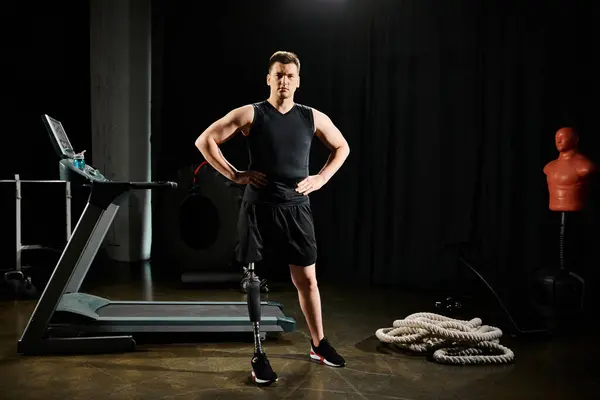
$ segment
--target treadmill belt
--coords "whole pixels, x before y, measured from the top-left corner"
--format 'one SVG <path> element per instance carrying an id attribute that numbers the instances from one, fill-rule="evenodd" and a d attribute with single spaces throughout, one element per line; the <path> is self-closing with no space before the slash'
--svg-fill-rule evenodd
<path id="1" fill-rule="evenodd" d="M 110 304 L 101 308 L 96 311 L 100 317 L 191 317 L 248 317 L 248 307 L 246 304 L 238 305 L 202 305 L 138 304 Z M 260 314 L 264 317 L 279 317 L 284 315 L 281 309 L 277 306 L 262 305 Z"/>

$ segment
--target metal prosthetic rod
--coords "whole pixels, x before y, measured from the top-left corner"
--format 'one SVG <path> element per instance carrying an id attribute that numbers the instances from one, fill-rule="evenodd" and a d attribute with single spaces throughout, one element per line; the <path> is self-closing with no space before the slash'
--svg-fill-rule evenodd
<path id="1" fill-rule="evenodd" d="M 261 292 L 268 293 L 269 289 L 267 285 L 267 280 L 265 279 L 261 279 L 253 272 L 254 270 L 253 265 L 252 267 L 248 266 L 249 267 L 243 267 L 243 277 L 241 281 L 241 286 L 242 292 L 247 293 L 248 291 L 248 286 L 250 274 L 250 268 L 252 268 L 252 271 L 253 277 L 259 280 Z"/>
<path id="2" fill-rule="evenodd" d="M 254 271 L 254 263 L 250 263 L 248 269 L 247 301 L 250 321 L 252 322 L 253 326 L 255 353 L 262 353 L 262 350 L 260 334 L 261 306 L 260 293 L 261 289 L 260 281 Z"/>

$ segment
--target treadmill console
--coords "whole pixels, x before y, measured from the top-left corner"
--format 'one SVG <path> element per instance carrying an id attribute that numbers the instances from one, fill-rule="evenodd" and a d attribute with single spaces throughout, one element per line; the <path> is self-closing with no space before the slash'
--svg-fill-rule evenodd
<path id="1" fill-rule="evenodd" d="M 92 181 L 103 182 L 109 181 L 100 171 L 85 163 L 85 159 L 82 153 L 75 152 L 61 122 L 45 114 L 41 117 L 49 133 L 51 141 L 55 150 L 60 158 L 59 169 L 60 179 L 68 181 L 72 181 L 78 183 L 87 183 Z"/>
<path id="2" fill-rule="evenodd" d="M 66 158 L 59 161 L 59 172 L 61 180 L 86 183 L 92 181 L 107 182 L 108 180 L 101 172 L 87 164 L 82 165 L 76 160 Z"/>

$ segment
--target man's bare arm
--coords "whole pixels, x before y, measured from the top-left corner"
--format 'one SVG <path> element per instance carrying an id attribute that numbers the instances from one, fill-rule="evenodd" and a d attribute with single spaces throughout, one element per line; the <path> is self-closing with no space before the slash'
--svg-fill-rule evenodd
<path id="1" fill-rule="evenodd" d="M 220 145 L 230 139 L 243 128 L 248 126 L 252 123 L 254 115 L 254 110 L 252 105 L 245 105 L 231 111 L 221 118 L 213 123 L 196 139 L 195 144 L 206 160 L 209 164 L 226 177 L 231 180 L 235 181 L 238 172 L 225 158 L 219 148 Z"/>
<path id="2" fill-rule="evenodd" d="M 315 109 L 313 109 L 316 133 L 315 134 L 327 147 L 332 152 L 324 166 L 318 174 L 324 178 L 326 182 L 335 174 L 345 161 L 349 154 L 350 150 L 348 143 L 340 131 L 327 115 Z"/>

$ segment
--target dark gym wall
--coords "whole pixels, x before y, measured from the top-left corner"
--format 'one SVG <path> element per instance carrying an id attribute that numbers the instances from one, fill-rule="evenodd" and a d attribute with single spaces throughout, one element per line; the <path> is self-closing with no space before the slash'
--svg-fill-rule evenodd
<path id="1" fill-rule="evenodd" d="M 3 81 L 1 94 L 3 101 L 3 139 L 9 141 L 3 143 L 4 152 L 0 162 L 0 175 L 2 179 L 11 178 L 16 173 L 21 173 L 23 179 L 53 179 L 58 177 L 58 162 L 42 122 L 41 115 L 45 113 L 67 123 L 65 127 L 74 146 L 79 150 L 87 149 L 86 156 L 91 157 L 89 82 L 89 6 L 86 1 L 49 3 L 7 2 L 3 7 L 3 21 L 1 35 L 3 46 L 3 54 L 1 64 Z M 56 168 L 48 168 L 52 163 Z"/>
<path id="2" fill-rule="evenodd" d="M 2 55 L 0 59 L 0 73 L 3 81 L 0 93 L 2 117 L 2 154 L 0 158 L 0 179 L 13 179 L 17 172 L 22 179 L 58 179 L 58 160 L 41 119 L 42 114 L 46 113 L 64 122 L 71 141 L 77 150 L 87 150 L 86 157 L 90 159 L 94 156 L 91 150 L 89 84 L 89 7 L 87 1 L 63 2 L 43 2 L 11 1 L 3 4 L 0 28 L 0 42 L 2 46 Z M 53 185 L 25 184 L 23 188 L 22 211 L 23 225 L 23 240 L 25 244 L 44 244 L 57 247 L 64 245 L 65 201 L 64 184 Z M 14 207 L 14 185 L 0 184 L 0 234 L 5 238 L 0 246 L 0 260 L 7 270 L 14 265 Z M 73 200 L 73 217 L 75 222 L 87 199 L 85 192 L 75 192 Z"/>
<path id="3" fill-rule="evenodd" d="M 205 127 L 234 107 L 264 99 L 268 93 L 265 78 L 268 57 L 277 49 L 295 50 L 302 60 L 302 84 L 296 100 L 327 112 L 348 139 L 352 152 L 346 164 L 329 184 L 311 197 L 320 241 L 320 279 L 429 288 L 453 276 L 453 270 L 435 257 L 445 244 L 471 240 L 494 262 L 485 272 L 493 280 L 510 289 L 537 267 L 555 260 L 558 217 L 547 211 L 547 191 L 542 167 L 557 155 L 552 136 L 559 127 L 573 124 L 581 134 L 581 149 L 600 164 L 600 149 L 595 109 L 596 47 L 590 45 L 597 5 L 592 2 L 545 1 L 540 4 L 466 0 L 450 2 L 422 1 L 308 0 L 304 1 L 214 2 L 154 1 L 153 142 L 157 179 L 169 179 L 179 167 L 203 161 L 192 142 Z M 87 1 L 49 4 L 11 3 L 5 7 L 6 23 L 1 27 L 5 53 L 1 62 L 3 75 L 4 151 L 0 163 L 0 178 L 9 179 L 18 171 L 25 178 L 57 178 L 56 159 L 39 116 L 44 112 L 70 122 L 66 127 L 77 148 L 91 151 L 89 97 L 89 11 Z M 599 219 L 597 190 L 583 224 L 581 268 L 586 276 L 598 259 Z M 241 169 L 247 160 L 243 139 L 238 138 L 226 144 L 223 152 Z M 324 148 L 316 141 L 310 170 L 316 173 L 328 157 Z"/>
<path id="4" fill-rule="evenodd" d="M 453 277 L 453 269 L 439 260 L 440 251 L 448 244 L 469 241 L 491 261 L 484 273 L 491 281 L 509 291 L 525 283 L 531 270 L 558 259 L 558 216 L 547 211 L 548 194 L 542 166 L 557 156 L 553 135 L 560 126 L 571 125 L 580 130 L 582 150 L 600 163 L 600 152 L 592 89 L 594 48 L 585 46 L 592 34 L 593 6 L 567 1 L 535 4 L 487 1 L 310 1 L 220 2 L 216 3 L 172 1 L 155 3 L 163 9 L 162 133 L 159 168 L 165 178 L 182 165 L 203 161 L 192 142 L 210 123 L 235 107 L 268 97 L 265 81 L 267 59 L 276 49 L 296 51 L 302 61 L 301 84 L 296 100 L 322 110 L 330 116 L 349 141 L 352 150 L 348 161 L 328 185 L 312 196 L 320 248 L 320 277 L 324 279 L 431 288 Z M 599 256 L 591 250 L 598 237 L 598 201 L 585 215 L 582 269 L 589 273 L 589 267 Z M 243 139 L 239 138 L 224 145 L 224 154 L 241 169 L 247 159 Z M 316 142 L 310 170 L 316 173 L 328 156 Z"/>

